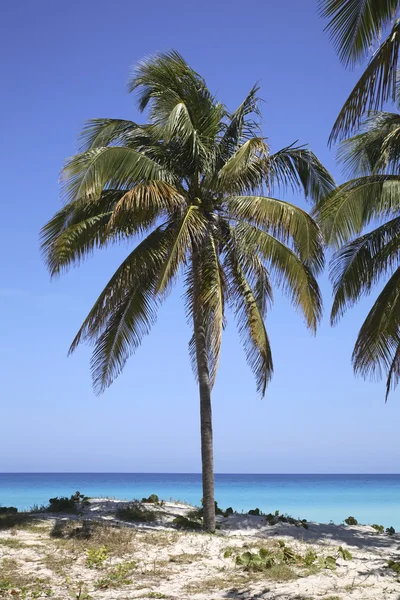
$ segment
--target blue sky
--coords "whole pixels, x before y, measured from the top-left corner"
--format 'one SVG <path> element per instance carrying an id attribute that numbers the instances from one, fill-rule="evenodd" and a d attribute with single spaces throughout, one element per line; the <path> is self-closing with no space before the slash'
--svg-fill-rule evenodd
<path id="1" fill-rule="evenodd" d="M 50 282 L 38 248 L 38 230 L 60 206 L 58 176 L 64 160 L 77 150 L 76 138 L 86 119 L 94 117 L 121 117 L 139 120 L 133 97 L 125 93 L 129 69 L 144 55 L 175 48 L 205 77 L 212 91 L 233 110 L 257 80 L 262 84 L 264 133 L 275 150 L 296 140 L 308 144 L 340 181 L 340 174 L 326 142 L 333 120 L 361 70 L 347 73 L 338 61 L 317 14 L 316 0 L 254 1 L 250 12 L 242 2 L 206 0 L 199 5 L 179 0 L 138 3 L 127 0 L 71 2 L 3 0 L 0 28 L 3 42 L 1 112 L 2 199 L 0 285 L 1 434 L 0 439 L 0 471 L 134 471 L 196 472 L 200 470 L 198 396 L 187 353 L 189 335 L 179 285 L 160 312 L 156 326 L 115 384 L 100 398 L 93 396 L 89 370 L 90 348 L 82 347 L 69 359 L 65 353 L 85 314 L 128 249 L 122 247 L 101 253 L 58 280 Z M 225 334 L 220 370 L 213 396 L 215 441 L 215 468 L 217 472 L 305 473 L 314 472 L 397 472 L 399 463 L 398 425 L 400 414 L 399 391 L 384 405 L 384 385 L 354 378 L 350 363 L 353 342 L 372 298 L 363 301 L 333 330 L 328 323 L 331 291 L 326 272 L 321 278 L 326 315 L 315 339 L 305 328 L 301 317 L 279 293 L 266 322 L 274 351 L 275 374 L 264 400 L 259 399 L 231 318 Z M 302 198 L 288 193 L 285 198 L 304 204 Z"/>

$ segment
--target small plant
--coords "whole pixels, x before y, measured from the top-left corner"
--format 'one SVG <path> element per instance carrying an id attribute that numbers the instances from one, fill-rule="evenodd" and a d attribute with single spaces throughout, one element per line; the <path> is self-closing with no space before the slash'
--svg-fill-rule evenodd
<path id="1" fill-rule="evenodd" d="M 278 543 L 281 548 L 284 548 L 285 546 L 285 542 L 282 540 L 278 540 Z"/>
<path id="2" fill-rule="evenodd" d="M 396 532 L 395 530 L 392 526 L 386 529 L 386 533 L 390 536 L 394 535 Z"/>
<path id="3" fill-rule="evenodd" d="M 199 522 L 191 520 L 183 516 L 179 515 L 172 521 L 178 528 L 187 529 L 198 530 L 202 528 L 202 524 Z"/>
<path id="4" fill-rule="evenodd" d="M 150 592 L 147 596 L 148 598 L 157 599 L 167 599 L 167 596 L 159 592 Z"/>
<path id="5" fill-rule="evenodd" d="M 398 574 L 400 575 L 400 562 L 392 561 L 394 560 L 389 560 L 387 564 L 389 568 L 390 568 Z"/>
<path id="6" fill-rule="evenodd" d="M 116 517 L 121 520 L 131 522 L 153 522 L 157 520 L 158 514 L 156 511 L 146 509 L 140 505 L 137 501 L 124 508 L 118 509 L 116 512 Z"/>
<path id="7" fill-rule="evenodd" d="M 98 548 L 91 548 L 87 551 L 87 555 L 86 564 L 89 568 L 95 568 L 97 569 L 102 567 L 105 561 L 109 558 L 109 554 L 108 549 L 104 546 Z"/>
<path id="8" fill-rule="evenodd" d="M 308 530 L 308 524 L 306 519 L 296 519 L 289 515 L 285 514 L 286 515 L 281 515 L 279 509 L 273 513 L 268 513 L 265 517 L 268 524 L 272 526 L 278 523 L 288 523 L 294 525 L 298 527 L 302 527 Z"/>
<path id="9" fill-rule="evenodd" d="M 107 574 L 107 576 L 99 580 L 96 584 L 98 588 L 103 589 L 107 589 L 113 587 L 117 587 L 123 585 L 128 585 L 132 583 L 131 579 L 128 577 L 132 570 L 134 570 L 136 566 L 136 561 L 130 561 L 119 564 Z"/>
<path id="10" fill-rule="evenodd" d="M 317 555 L 314 551 L 310 550 L 308 550 L 305 555 L 304 557 L 304 561 L 305 565 L 310 566 L 314 564 L 317 559 Z"/>
<path id="11" fill-rule="evenodd" d="M 263 513 L 262 512 L 259 508 L 255 508 L 248 511 L 248 515 L 257 516 L 262 516 Z"/>
<path id="12" fill-rule="evenodd" d="M 353 558 L 351 552 L 341 546 L 339 546 L 338 551 L 338 558 L 340 558 L 347 561 L 352 559 Z"/>
<path id="13" fill-rule="evenodd" d="M 229 558 L 231 557 L 233 553 L 233 549 L 231 548 L 227 548 L 224 553 L 223 557 L 225 558 Z"/>
<path id="14" fill-rule="evenodd" d="M 79 581 L 77 584 L 77 588 L 70 591 L 70 597 L 74 599 L 75 600 L 92 600 L 93 598 L 88 592 L 87 588 L 83 581 Z"/>
<path id="15" fill-rule="evenodd" d="M 160 501 L 158 495 L 154 494 L 152 494 L 147 498 L 142 498 L 142 503 L 145 503 L 156 504 L 160 506 L 164 505 L 164 501 Z"/>
<path id="16" fill-rule="evenodd" d="M 358 525 L 358 521 L 352 516 L 348 516 L 350 517 L 346 518 L 344 522 L 348 525 L 350 526 L 353 525 Z"/>
<path id="17" fill-rule="evenodd" d="M 382 525 L 374 524 L 370 526 L 378 533 L 384 533 L 384 526 Z"/>
<path id="18" fill-rule="evenodd" d="M 335 570 L 337 565 L 336 566 L 336 561 L 335 557 L 329 555 L 325 557 L 319 557 L 318 562 L 320 568 L 324 569 Z"/>
<path id="19" fill-rule="evenodd" d="M 230 515 L 234 514 L 234 511 L 232 507 L 228 507 L 224 512 L 223 515 L 224 517 L 228 517 Z"/>

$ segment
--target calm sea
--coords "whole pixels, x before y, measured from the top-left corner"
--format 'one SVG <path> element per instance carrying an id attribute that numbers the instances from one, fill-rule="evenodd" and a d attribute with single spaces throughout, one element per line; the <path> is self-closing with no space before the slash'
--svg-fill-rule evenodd
<path id="1" fill-rule="evenodd" d="M 220 506 L 224 508 L 231 506 L 238 511 L 246 511 L 257 506 L 265 512 L 279 510 L 292 516 L 320 522 L 340 522 L 350 515 L 355 516 L 360 523 L 376 523 L 394 527 L 400 531 L 400 475 L 264 475 L 216 474 L 216 498 Z M 18 474 L 0 474 L 0 505 L 11 505 L 24 509 L 47 502 L 50 497 L 69 495 L 77 491 L 92 497 L 106 496 L 121 499 L 141 498 L 154 493 L 166 500 L 173 499 L 199 505 L 201 497 L 201 476 L 197 474 L 72 473 Z"/>

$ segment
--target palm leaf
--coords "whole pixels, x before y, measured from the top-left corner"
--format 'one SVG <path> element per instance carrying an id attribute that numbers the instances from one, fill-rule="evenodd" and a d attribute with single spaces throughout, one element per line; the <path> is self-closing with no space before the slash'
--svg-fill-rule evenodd
<path id="1" fill-rule="evenodd" d="M 374 42 L 379 39 L 382 31 L 392 20 L 398 7 L 398 0 L 319 0 L 319 6 L 321 14 L 330 20 L 326 27 L 332 39 L 342 61 L 346 64 L 354 64 L 366 56 Z"/>
<path id="2" fill-rule="evenodd" d="M 329 144 L 335 142 L 338 138 L 347 135 L 359 125 L 362 117 L 367 111 L 378 110 L 389 100 L 395 101 L 396 97 L 397 73 L 400 39 L 400 20 L 398 19 L 394 24 L 392 29 L 388 36 L 374 55 L 344 104 L 336 120 L 329 138 Z"/>
<path id="3" fill-rule="evenodd" d="M 334 299 L 331 316 L 331 323 L 335 324 L 347 308 L 353 305 L 363 295 L 369 293 L 374 285 L 400 261 L 400 216 L 345 245 L 334 257 L 331 264 L 331 277 L 334 289 Z"/>
<path id="4" fill-rule="evenodd" d="M 400 342 L 399 320 L 400 308 L 400 268 L 398 268 L 391 277 L 378 297 L 361 328 L 353 352 L 352 359 L 355 372 L 365 377 L 369 376 L 380 378 L 384 372 L 389 373 L 394 361 Z"/>

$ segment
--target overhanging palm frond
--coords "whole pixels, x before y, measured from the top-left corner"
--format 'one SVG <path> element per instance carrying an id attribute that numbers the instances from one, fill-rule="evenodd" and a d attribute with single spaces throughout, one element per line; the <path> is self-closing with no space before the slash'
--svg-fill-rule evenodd
<path id="1" fill-rule="evenodd" d="M 335 324 L 347 308 L 356 303 L 362 295 L 368 294 L 381 277 L 390 272 L 400 261 L 400 216 L 345 245 L 334 257 L 331 264 L 331 277 L 334 289 L 334 299 L 331 316 L 331 323 Z"/>
<path id="2" fill-rule="evenodd" d="M 364 122 L 360 133 L 342 142 L 339 147 L 337 157 L 339 162 L 343 164 L 345 172 L 351 176 L 364 176 L 373 173 L 397 174 L 400 155 L 400 115 L 396 113 L 378 112 L 370 115 Z"/>
<path id="3" fill-rule="evenodd" d="M 342 62 L 353 65 L 358 61 L 366 56 L 375 41 L 379 40 L 382 31 L 392 20 L 398 7 L 398 0 L 319 0 L 320 13 L 329 20 L 326 27 L 333 41 Z"/>
<path id="4" fill-rule="evenodd" d="M 251 138 L 241 145 L 237 151 L 232 155 L 218 172 L 218 178 L 214 185 L 218 191 L 219 189 L 233 193 L 244 193 L 260 189 L 263 181 L 266 175 L 268 148 L 263 138 Z"/>
<path id="5" fill-rule="evenodd" d="M 391 277 L 378 297 L 362 326 L 358 335 L 352 358 L 355 372 L 365 377 L 369 376 L 380 378 L 385 373 L 390 373 L 400 342 L 400 328 L 399 324 L 400 304 L 400 269 L 399 267 Z"/>
<path id="6" fill-rule="evenodd" d="M 400 19 L 396 19 L 392 29 L 388 36 L 374 55 L 344 104 L 336 120 L 329 138 L 329 144 L 333 143 L 338 139 L 350 134 L 354 129 L 360 125 L 360 121 L 367 111 L 381 109 L 385 103 L 390 100 L 394 102 L 396 98 L 397 75 L 400 41 Z"/>
<path id="7" fill-rule="evenodd" d="M 269 161 L 269 172 L 268 183 L 271 188 L 285 189 L 289 187 L 302 190 L 307 198 L 308 197 L 317 203 L 330 192 L 334 189 L 335 185 L 333 178 L 311 150 L 303 146 L 299 146 L 291 145 L 271 155 Z"/>
<path id="8" fill-rule="evenodd" d="M 389 395 L 391 390 L 395 389 L 398 384 L 400 380 L 400 343 L 399 343 L 396 351 L 393 358 L 392 363 L 388 372 L 386 387 L 386 394 L 385 401 L 387 401 Z"/>
<path id="9" fill-rule="evenodd" d="M 365 226 L 375 219 L 382 219 L 395 216 L 400 211 L 400 175 L 381 175 L 377 174 L 351 180 L 340 186 L 324 200 L 318 210 L 318 218 L 324 229 L 328 243 L 337 247 L 346 242 L 354 236 L 360 233 Z"/>
<path id="10" fill-rule="evenodd" d="M 104 119 L 92 119 L 87 122 L 80 136 L 80 152 L 84 152 L 91 149 L 105 147 L 112 143 L 115 144 L 122 143 L 134 132 L 141 129 L 140 126 L 133 122 L 128 120 L 103 118 Z"/>

